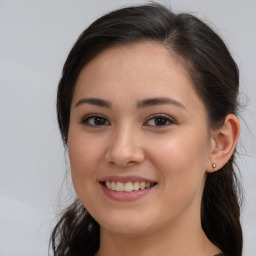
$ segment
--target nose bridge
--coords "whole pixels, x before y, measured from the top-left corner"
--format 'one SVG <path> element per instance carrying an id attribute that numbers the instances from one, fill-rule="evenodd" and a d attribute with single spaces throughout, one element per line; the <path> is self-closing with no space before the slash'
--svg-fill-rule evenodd
<path id="1" fill-rule="evenodd" d="M 113 129 L 113 133 L 112 134 L 111 139 L 106 155 L 108 161 L 119 166 L 125 167 L 125 166 L 141 162 L 144 158 L 143 152 L 142 148 L 138 139 L 138 134 L 139 132 L 134 126 L 123 123 Z"/>

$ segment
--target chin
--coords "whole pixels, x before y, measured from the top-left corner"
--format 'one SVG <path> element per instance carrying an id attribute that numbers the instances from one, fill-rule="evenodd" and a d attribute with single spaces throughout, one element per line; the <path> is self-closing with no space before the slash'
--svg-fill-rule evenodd
<path id="1" fill-rule="evenodd" d="M 106 231 L 119 236 L 124 237 L 136 237 L 141 235 L 146 234 L 148 229 L 145 227 L 129 226 L 130 227 L 125 226 L 127 227 L 120 226 L 110 227 L 105 228 L 101 226 L 101 229 L 105 229 Z"/>
<path id="2" fill-rule="evenodd" d="M 147 233 L 152 227 L 150 229 L 150 222 L 145 219 L 144 220 L 140 219 L 129 218 L 126 218 L 122 219 L 114 219 L 112 222 L 109 218 L 108 221 L 101 221 L 99 222 L 101 229 L 103 229 L 108 232 L 119 235 L 124 236 L 130 237 L 135 236 L 139 236 L 139 235 Z"/>

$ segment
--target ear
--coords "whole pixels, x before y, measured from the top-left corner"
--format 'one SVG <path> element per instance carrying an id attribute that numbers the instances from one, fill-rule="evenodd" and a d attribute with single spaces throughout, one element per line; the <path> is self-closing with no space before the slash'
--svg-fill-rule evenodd
<path id="1" fill-rule="evenodd" d="M 216 171 L 220 169 L 228 162 L 232 155 L 234 151 L 239 137 L 240 131 L 240 127 L 238 118 L 233 114 L 230 114 L 226 116 L 224 123 L 220 128 L 216 129 L 211 132 L 211 145 L 209 161 L 206 172 L 210 173 Z"/>

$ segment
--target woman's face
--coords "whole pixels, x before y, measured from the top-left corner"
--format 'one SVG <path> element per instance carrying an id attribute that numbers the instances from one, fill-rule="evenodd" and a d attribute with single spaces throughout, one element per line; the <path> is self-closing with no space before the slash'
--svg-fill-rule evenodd
<path id="1" fill-rule="evenodd" d="M 178 61 L 161 45 L 154 43 L 143 43 L 133 45 L 114 47 L 104 51 L 83 68 L 77 80 L 71 107 L 70 124 L 68 138 L 68 146 L 73 182 L 77 195 L 88 211 L 96 220 L 104 231 L 122 235 L 137 235 L 162 230 L 184 223 L 200 222 L 200 206 L 206 171 L 210 165 L 210 131 L 208 126 L 205 106 L 194 90 L 188 73 Z"/>

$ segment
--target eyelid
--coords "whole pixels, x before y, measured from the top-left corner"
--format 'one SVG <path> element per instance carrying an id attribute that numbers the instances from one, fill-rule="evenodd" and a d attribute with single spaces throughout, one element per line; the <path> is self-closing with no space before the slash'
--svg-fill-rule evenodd
<path id="1" fill-rule="evenodd" d="M 89 114 L 83 117 L 82 118 L 80 122 L 82 124 L 90 126 L 101 126 L 110 125 L 110 123 L 106 117 L 104 115 L 96 113 L 92 113 L 94 114 Z M 108 124 L 100 125 L 92 125 L 88 123 L 88 120 L 92 118 L 94 118 L 97 117 L 102 118 L 106 120 Z"/>
<path id="2" fill-rule="evenodd" d="M 158 114 L 153 114 L 148 117 L 143 124 L 145 126 L 155 127 L 162 128 L 160 127 L 164 128 L 164 127 L 172 125 L 177 123 L 175 119 L 166 114 L 160 113 L 156 113 Z M 104 126 L 109 125 L 111 124 L 107 118 L 103 115 L 98 113 L 92 113 L 94 114 L 89 114 L 83 117 L 82 118 L 80 122 L 81 124 L 91 126 Z M 167 122 L 169 122 L 169 124 L 159 125 L 148 125 L 147 123 L 153 119 L 157 119 L 155 118 L 161 118 L 166 119 Z M 106 123 L 101 125 L 97 125 L 89 124 L 88 120 L 89 121 L 92 118 L 98 118 L 96 117 L 100 118 L 105 119 Z"/>
<path id="3" fill-rule="evenodd" d="M 154 114 L 148 117 L 144 123 L 143 125 L 144 125 L 150 121 L 151 120 L 155 118 L 163 118 L 167 120 L 167 121 L 171 123 L 167 125 L 161 125 L 163 126 L 159 125 L 160 126 L 154 125 L 155 126 L 151 125 L 147 125 L 153 127 L 157 127 L 161 128 L 172 125 L 172 124 L 176 124 L 177 123 L 175 119 L 166 114 L 160 113 L 156 114 Z"/>

